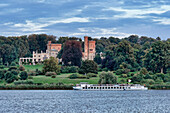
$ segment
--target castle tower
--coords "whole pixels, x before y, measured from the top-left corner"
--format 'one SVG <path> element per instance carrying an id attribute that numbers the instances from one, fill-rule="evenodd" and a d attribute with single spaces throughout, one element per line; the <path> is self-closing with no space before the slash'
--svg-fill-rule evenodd
<path id="1" fill-rule="evenodd" d="M 85 36 L 84 39 L 84 55 L 85 59 L 88 59 L 89 53 L 89 45 L 88 36 Z"/>
<path id="2" fill-rule="evenodd" d="M 89 60 L 93 60 L 95 56 L 95 41 L 90 41 L 88 40 L 88 36 L 85 36 L 84 39 L 84 60 L 88 59 Z"/>

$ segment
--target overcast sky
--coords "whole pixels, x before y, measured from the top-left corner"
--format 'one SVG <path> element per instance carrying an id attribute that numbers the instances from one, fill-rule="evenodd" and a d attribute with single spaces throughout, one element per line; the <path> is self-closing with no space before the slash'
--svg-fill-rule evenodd
<path id="1" fill-rule="evenodd" d="M 94 38 L 103 36 L 106 37 L 112 36 L 121 38 L 126 37 L 132 34 L 136 34 L 140 36 L 146 36 L 155 38 L 159 36 L 163 39 L 170 38 L 170 0 L 0 0 L 0 35 L 8 36 L 12 36 L 27 35 L 35 33 L 37 34 L 44 33 L 51 35 L 60 36 L 71 36 L 82 37 L 86 35 Z"/>

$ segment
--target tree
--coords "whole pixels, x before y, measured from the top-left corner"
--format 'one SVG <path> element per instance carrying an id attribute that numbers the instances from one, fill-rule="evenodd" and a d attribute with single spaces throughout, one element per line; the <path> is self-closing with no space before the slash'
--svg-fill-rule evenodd
<path id="1" fill-rule="evenodd" d="M 7 83 L 11 83 L 15 81 L 16 79 L 17 81 L 17 76 L 12 73 L 12 72 L 9 71 L 5 73 L 5 80 Z"/>
<path id="2" fill-rule="evenodd" d="M 146 53 L 143 60 L 144 61 L 144 65 L 147 69 L 148 70 L 155 72 L 153 73 L 159 72 L 163 73 L 168 66 L 168 62 L 170 59 L 170 43 L 168 42 L 156 41 L 158 42 L 156 42 L 152 44 L 152 48 L 146 51 L 145 53 Z"/>
<path id="3" fill-rule="evenodd" d="M 16 66 L 16 64 L 17 63 L 13 62 L 9 65 L 12 66 Z"/>
<path id="4" fill-rule="evenodd" d="M 100 54 L 97 54 L 94 59 L 94 60 L 97 64 L 101 64 L 102 58 L 101 60 Z"/>
<path id="5" fill-rule="evenodd" d="M 98 82 L 100 84 L 116 84 L 117 82 L 117 76 L 114 76 L 112 72 L 102 72 L 99 76 L 100 78 Z"/>
<path id="6" fill-rule="evenodd" d="M 85 74 L 90 73 L 97 73 L 97 66 L 98 68 L 97 63 L 93 62 L 95 61 L 90 60 L 86 60 L 84 61 L 83 61 L 81 66 L 79 70 L 79 73 Z"/>
<path id="7" fill-rule="evenodd" d="M 22 80 L 26 80 L 28 77 L 28 75 L 26 71 L 24 71 L 20 73 L 20 79 Z"/>
<path id="8" fill-rule="evenodd" d="M 146 75 L 148 72 L 146 68 L 142 68 L 140 71 L 140 73 Z"/>
<path id="9" fill-rule="evenodd" d="M 0 79 L 3 79 L 6 72 L 6 70 L 2 69 L 0 69 Z"/>
<path id="10" fill-rule="evenodd" d="M 63 49 L 62 60 L 63 61 L 65 65 L 69 65 L 69 61 L 71 65 L 74 66 L 79 66 L 80 68 L 81 64 L 82 52 L 81 47 L 81 43 L 77 41 L 73 40 L 68 40 L 70 41 L 65 42 Z"/>
<path id="11" fill-rule="evenodd" d="M 49 58 L 51 59 L 48 59 L 44 60 L 43 73 L 50 72 L 54 72 L 58 74 L 60 73 L 60 68 L 62 68 L 58 65 L 58 61 L 57 58 L 51 57 Z"/>
<path id="12" fill-rule="evenodd" d="M 0 56 L 2 59 L 3 60 L 3 64 L 8 63 L 9 63 L 9 64 L 17 58 L 16 50 L 14 46 L 12 45 L 6 44 L 2 44 L 4 45 L 0 45 Z"/>
<path id="13" fill-rule="evenodd" d="M 161 41 L 161 38 L 159 37 L 157 37 L 156 40 Z"/>
<path id="14" fill-rule="evenodd" d="M 20 71 L 25 71 L 25 67 L 22 65 L 20 65 L 19 68 Z"/>
<path id="15" fill-rule="evenodd" d="M 132 42 L 133 43 L 137 43 L 137 42 L 139 38 L 139 36 L 137 35 L 132 35 L 128 37 L 128 41 Z"/>

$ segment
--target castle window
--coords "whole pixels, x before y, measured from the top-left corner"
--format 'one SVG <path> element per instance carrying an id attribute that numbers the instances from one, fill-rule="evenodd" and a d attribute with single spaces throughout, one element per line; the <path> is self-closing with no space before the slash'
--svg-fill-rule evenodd
<path id="1" fill-rule="evenodd" d="M 40 58 L 40 55 L 39 56 Z"/>
<path id="2" fill-rule="evenodd" d="M 33 56 L 36 57 L 36 55 Z"/>
<path id="3" fill-rule="evenodd" d="M 93 49 L 90 49 L 90 51 L 93 51 Z"/>

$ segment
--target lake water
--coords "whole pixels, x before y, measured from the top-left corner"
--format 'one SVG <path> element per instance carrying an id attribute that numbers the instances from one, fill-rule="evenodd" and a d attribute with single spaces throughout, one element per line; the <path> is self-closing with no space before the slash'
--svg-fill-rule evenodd
<path id="1" fill-rule="evenodd" d="M 42 113 L 96 113 L 146 113 L 150 112 L 151 113 L 170 113 L 170 90 L 160 90 L 138 91 L 84 91 L 64 90 L 0 90 L 0 113 Z"/>

